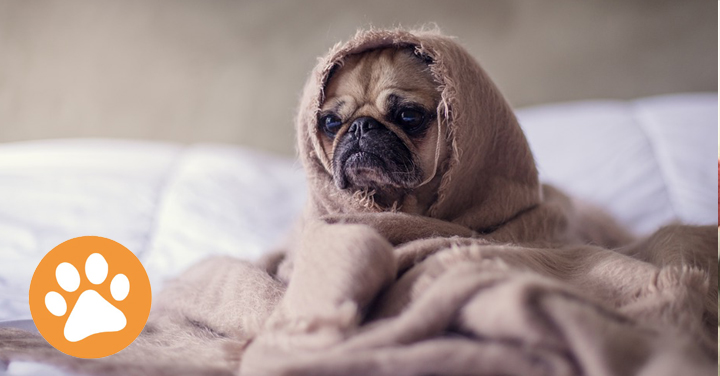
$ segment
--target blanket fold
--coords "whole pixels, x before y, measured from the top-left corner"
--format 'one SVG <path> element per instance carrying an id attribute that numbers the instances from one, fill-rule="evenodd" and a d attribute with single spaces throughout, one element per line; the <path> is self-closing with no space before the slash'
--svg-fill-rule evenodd
<path id="1" fill-rule="evenodd" d="M 344 375 L 480 374 L 557 375 L 712 374 L 717 350 L 711 327 L 717 321 L 702 325 L 704 312 L 716 312 L 716 301 L 706 300 L 709 283 L 708 274 L 699 268 L 674 264 L 659 266 L 632 258 L 616 251 L 590 246 L 575 246 L 560 248 L 527 248 L 458 238 L 455 245 L 433 254 L 418 262 L 380 294 L 376 284 L 366 284 L 368 290 L 379 294 L 364 321 L 346 320 L 334 326 L 345 331 L 323 347 L 310 349 L 305 345 L 327 336 L 325 331 L 310 327 L 302 333 L 290 333 L 269 328 L 258 335 L 245 353 L 241 369 L 248 374 L 318 375 L 340 374 Z M 671 232 L 674 239 L 687 239 L 701 234 L 712 235 L 712 227 L 700 229 L 677 226 L 662 230 L 652 238 L 637 244 L 656 243 Z M 358 279 L 333 271 L 340 279 L 334 280 L 333 292 L 344 286 L 350 290 L 340 296 L 357 295 Z M 678 250 L 662 243 L 648 251 L 659 256 L 665 253 L 677 254 Z M 322 304 L 316 289 L 306 288 L 305 292 L 315 304 Z M 326 279 L 311 271 L 304 265 L 305 272 L 320 281 Z M 315 266 L 321 270 L 327 268 L 319 263 Z M 362 310 L 352 312 L 359 317 Z"/>

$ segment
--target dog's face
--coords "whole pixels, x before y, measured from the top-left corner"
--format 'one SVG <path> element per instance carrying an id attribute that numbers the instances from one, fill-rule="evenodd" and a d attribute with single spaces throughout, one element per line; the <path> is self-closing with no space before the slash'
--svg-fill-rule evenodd
<path id="1" fill-rule="evenodd" d="M 438 133 L 437 108 L 440 94 L 426 62 L 409 48 L 400 49 L 384 48 L 348 57 L 343 66 L 333 73 L 326 87 L 326 99 L 319 113 L 318 122 L 322 147 L 332 162 L 333 178 L 338 188 L 356 191 L 365 189 L 375 191 L 375 201 L 382 205 L 389 205 L 399 200 L 411 190 L 435 175 Z"/>

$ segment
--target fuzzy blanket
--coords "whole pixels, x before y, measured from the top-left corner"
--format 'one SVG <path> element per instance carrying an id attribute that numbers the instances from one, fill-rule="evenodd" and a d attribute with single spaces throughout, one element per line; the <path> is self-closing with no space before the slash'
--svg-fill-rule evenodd
<path id="1" fill-rule="evenodd" d="M 143 334 L 125 350 L 103 359 L 85 360 L 68 357 L 53 349 L 40 337 L 16 330 L 0 330 L 0 358 L 41 360 L 83 373 L 111 374 L 372 375 L 714 375 L 717 356 L 717 295 L 711 282 L 718 279 L 713 251 L 718 239 L 713 227 L 665 226 L 647 239 L 635 240 L 602 212 L 575 201 L 549 186 L 540 186 L 532 154 L 509 105 L 476 61 L 452 39 L 433 31 L 373 30 L 359 33 L 347 43 L 335 46 L 319 63 L 307 83 L 296 123 L 300 158 L 307 174 L 310 196 L 304 215 L 284 247 L 256 264 L 225 258 L 208 260 L 190 269 L 158 296 Z M 330 160 L 318 143 L 317 113 L 329 75 L 347 56 L 378 47 L 412 47 L 427 60 L 443 97 L 438 110 L 440 138 L 452 152 L 448 160 L 437 160 L 437 175 L 426 187 L 437 193 L 435 202 L 422 214 L 404 214 L 402 202 L 389 211 L 374 204 L 371 192 L 338 191 L 332 181 Z"/>

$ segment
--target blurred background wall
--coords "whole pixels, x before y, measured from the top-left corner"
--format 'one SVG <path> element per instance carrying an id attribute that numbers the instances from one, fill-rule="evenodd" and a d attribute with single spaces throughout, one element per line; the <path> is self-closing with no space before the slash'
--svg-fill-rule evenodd
<path id="1" fill-rule="evenodd" d="M 0 142 L 62 137 L 114 137 L 191 142 L 228 142 L 288 154 L 293 153 L 292 119 L 301 87 L 315 60 L 332 45 L 351 36 L 358 27 L 418 26 L 433 21 L 446 33 L 453 35 L 475 55 L 516 107 L 552 102 L 597 98 L 627 98 L 676 92 L 717 90 L 717 3 L 706 0 L 677 0 L 411 1 L 204 1 L 119 0 L 115 1 L 35 0 L 0 0 Z"/>

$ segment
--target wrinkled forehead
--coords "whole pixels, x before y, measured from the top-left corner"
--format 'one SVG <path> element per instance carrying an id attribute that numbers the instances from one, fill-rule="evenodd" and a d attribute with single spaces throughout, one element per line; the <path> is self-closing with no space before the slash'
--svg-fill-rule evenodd
<path id="1" fill-rule="evenodd" d="M 326 100 L 322 106 L 323 110 L 331 109 L 348 101 L 357 101 L 366 98 L 381 99 L 394 95 L 410 101 L 419 103 L 429 108 L 437 104 L 439 96 L 438 85 L 435 81 L 428 65 L 425 60 L 414 53 L 413 47 L 390 47 L 370 50 L 359 54 L 351 55 L 345 58 L 343 64 L 335 69 L 328 79 L 325 89 Z"/>

